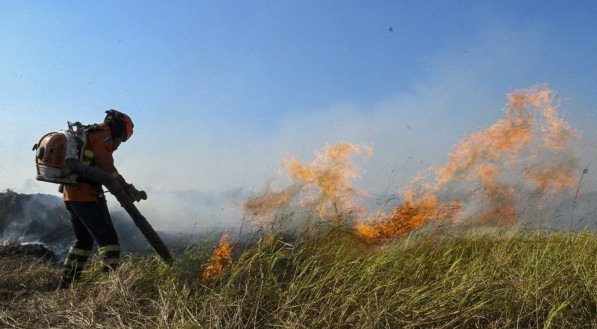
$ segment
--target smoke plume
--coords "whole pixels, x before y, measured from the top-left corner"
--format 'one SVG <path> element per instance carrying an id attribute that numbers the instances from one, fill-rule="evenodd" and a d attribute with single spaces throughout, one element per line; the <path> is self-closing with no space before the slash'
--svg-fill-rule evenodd
<path id="1" fill-rule="evenodd" d="M 10 241 L 15 239 L 23 243 L 42 243 L 62 258 L 75 239 L 72 231 L 69 212 L 67 211 L 61 198 L 55 196 L 42 194 L 21 194 L 8 190 L 0 193 L 0 242 Z M 119 242 L 124 252 L 147 253 L 152 251 L 144 237 L 136 227 L 128 215 L 122 211 L 111 212 L 114 225 L 120 238 Z M 189 234 L 160 232 L 160 237 L 172 248 L 184 248 L 190 243 L 202 238 L 202 236 Z"/>

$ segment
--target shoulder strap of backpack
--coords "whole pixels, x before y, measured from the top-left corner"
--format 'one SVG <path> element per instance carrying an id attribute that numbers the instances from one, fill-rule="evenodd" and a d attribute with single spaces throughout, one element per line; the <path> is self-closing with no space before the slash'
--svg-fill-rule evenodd
<path id="1" fill-rule="evenodd" d="M 91 133 L 106 130 L 99 124 L 92 124 L 90 125 L 85 125 L 84 128 L 85 133 Z"/>

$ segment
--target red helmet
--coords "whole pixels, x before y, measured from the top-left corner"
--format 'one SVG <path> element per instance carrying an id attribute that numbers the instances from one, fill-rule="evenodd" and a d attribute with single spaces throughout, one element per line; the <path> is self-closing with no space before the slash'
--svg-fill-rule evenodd
<path id="1" fill-rule="evenodd" d="M 109 109 L 111 110 L 106 111 L 106 116 L 104 122 L 109 126 L 112 131 L 113 137 L 118 137 L 122 138 L 122 141 L 125 142 L 132 136 L 133 132 L 134 125 L 131 118 L 127 115 L 114 109 Z"/>
<path id="2" fill-rule="evenodd" d="M 125 132 L 123 135 L 123 142 L 127 140 L 132 136 L 133 132 L 134 125 L 131 118 L 128 115 L 124 114 L 123 115 L 122 121 L 123 119 L 125 126 Z"/>

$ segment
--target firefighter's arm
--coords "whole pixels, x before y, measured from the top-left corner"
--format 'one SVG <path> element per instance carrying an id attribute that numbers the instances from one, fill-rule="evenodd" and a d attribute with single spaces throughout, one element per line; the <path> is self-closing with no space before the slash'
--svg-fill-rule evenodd
<path id="1" fill-rule="evenodd" d="M 109 173 L 124 187 L 125 191 L 133 201 L 147 200 L 147 196 L 144 191 L 140 191 L 135 188 L 133 184 L 127 183 L 123 176 L 118 172 L 114 164 L 113 154 L 113 144 L 110 139 L 110 141 L 104 141 L 104 145 L 98 147 L 94 147 L 95 161 L 97 167 Z"/>

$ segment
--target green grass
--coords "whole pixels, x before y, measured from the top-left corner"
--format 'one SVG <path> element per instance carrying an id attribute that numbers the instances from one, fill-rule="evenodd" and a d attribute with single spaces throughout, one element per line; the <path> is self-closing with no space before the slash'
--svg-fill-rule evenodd
<path id="1" fill-rule="evenodd" d="M 212 252 L 204 248 L 187 253 L 170 269 L 153 258 L 127 257 L 116 272 L 105 276 L 95 265 L 85 276 L 86 280 L 71 289 L 54 291 L 47 282 L 58 281 L 59 269 L 42 263 L 18 264 L 18 259 L 0 259 L 0 286 L 4 292 L 0 304 L 0 327 L 163 327 L 186 328 L 190 327 L 237 328 L 258 327 L 301 328 L 341 327 L 372 328 L 597 328 L 597 235 L 590 233 L 525 233 L 461 234 L 451 237 L 434 233 L 421 234 L 383 245 L 367 246 L 347 232 L 333 231 L 287 244 L 276 237 L 263 238 L 235 259 L 233 268 L 213 283 L 200 278 Z"/>

